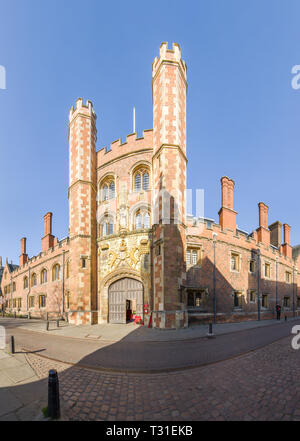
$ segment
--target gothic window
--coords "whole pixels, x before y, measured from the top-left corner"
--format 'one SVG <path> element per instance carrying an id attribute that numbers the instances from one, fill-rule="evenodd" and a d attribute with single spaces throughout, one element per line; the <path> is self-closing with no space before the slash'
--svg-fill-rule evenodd
<path id="1" fill-rule="evenodd" d="M 143 190 L 146 191 L 149 189 L 149 176 L 148 172 L 145 172 L 143 175 Z"/>
<path id="2" fill-rule="evenodd" d="M 13 292 L 17 291 L 16 290 L 16 284 L 17 283 L 13 282 Z"/>
<path id="3" fill-rule="evenodd" d="M 34 296 L 30 296 L 29 299 L 29 308 L 33 308 L 34 306 Z"/>
<path id="4" fill-rule="evenodd" d="M 135 176 L 135 191 L 140 191 L 141 189 L 141 174 L 138 172 Z"/>
<path id="5" fill-rule="evenodd" d="M 141 229 L 142 227 L 142 217 L 141 213 L 138 213 L 136 216 L 136 229 Z"/>
<path id="6" fill-rule="evenodd" d="M 55 264 L 53 268 L 52 269 L 52 281 L 55 281 L 60 280 L 60 266 L 59 264 Z"/>
<path id="7" fill-rule="evenodd" d="M 47 270 L 45 269 L 43 269 L 41 273 L 41 284 L 43 284 L 47 283 Z"/>
<path id="8" fill-rule="evenodd" d="M 23 285 L 24 289 L 28 288 L 28 277 L 26 277 L 28 276 L 24 277 L 23 281 Z"/>
<path id="9" fill-rule="evenodd" d="M 104 201 L 105 201 L 116 198 L 115 197 L 115 185 L 114 178 L 112 177 L 108 177 L 102 182 L 101 187 L 101 200 Z"/>
<path id="10" fill-rule="evenodd" d="M 106 219 L 101 223 L 100 230 L 101 237 L 105 237 L 109 235 L 113 235 L 114 233 L 114 224 L 112 220 L 110 219 Z"/>
<path id="11" fill-rule="evenodd" d="M 35 273 L 33 273 L 31 277 L 31 286 L 36 286 L 37 284 L 37 278 Z"/>
<path id="12" fill-rule="evenodd" d="M 70 270 L 70 261 L 68 260 L 66 264 L 66 276 L 67 280 L 69 278 Z"/>
<path id="13" fill-rule="evenodd" d="M 138 210 L 135 217 L 135 229 L 137 230 L 142 229 L 146 229 L 151 228 L 151 224 L 150 215 L 148 211 L 144 210 Z"/>
<path id="14" fill-rule="evenodd" d="M 150 179 L 149 168 L 145 166 L 141 166 L 137 168 L 133 174 L 133 181 L 134 191 L 139 192 L 143 190 L 144 191 L 148 191 L 150 186 Z"/>

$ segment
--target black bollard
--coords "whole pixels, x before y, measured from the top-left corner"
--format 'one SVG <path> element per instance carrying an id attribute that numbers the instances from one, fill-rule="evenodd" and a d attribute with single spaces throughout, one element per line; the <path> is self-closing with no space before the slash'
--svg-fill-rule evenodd
<path id="1" fill-rule="evenodd" d="M 212 327 L 213 329 L 212 323 L 209 323 L 209 334 L 210 334 L 214 333 L 212 331 Z"/>
<path id="2" fill-rule="evenodd" d="M 285 321 L 287 321 L 287 316 L 285 314 Z"/>
<path id="3" fill-rule="evenodd" d="M 48 414 L 50 418 L 54 419 L 58 419 L 60 416 L 60 410 L 59 389 L 59 384 L 57 372 L 56 370 L 50 370 L 49 372 L 48 387 Z"/>
<path id="4" fill-rule="evenodd" d="M 13 354 L 15 353 L 15 345 L 14 336 L 11 336 L 10 339 L 10 353 Z"/>
<path id="5" fill-rule="evenodd" d="M 46 324 L 46 330 L 49 331 L 49 322 L 47 319 Z"/>

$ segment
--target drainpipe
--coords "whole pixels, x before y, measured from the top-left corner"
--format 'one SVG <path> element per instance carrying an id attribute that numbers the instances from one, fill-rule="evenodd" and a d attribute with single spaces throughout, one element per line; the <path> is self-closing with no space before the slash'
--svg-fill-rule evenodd
<path id="1" fill-rule="evenodd" d="M 295 290 L 294 282 L 295 278 L 295 265 L 293 265 L 293 272 L 292 283 L 293 289 L 292 287 L 293 291 L 293 317 L 295 317 Z"/>
<path id="2" fill-rule="evenodd" d="M 63 269 L 62 274 L 63 272 L 62 287 L 62 315 L 64 315 L 65 309 L 65 252 L 64 250 L 62 254 L 63 258 Z"/>
<path id="3" fill-rule="evenodd" d="M 29 310 L 29 296 L 31 291 L 31 287 L 30 272 L 30 266 L 28 269 L 28 287 L 27 302 L 27 313 Z"/>
<path id="4" fill-rule="evenodd" d="M 217 308 L 216 289 L 216 243 L 217 233 L 213 233 L 213 238 L 214 256 L 214 261 L 213 280 L 213 304 L 214 320 L 214 324 L 216 324 L 217 318 Z"/>
<path id="5" fill-rule="evenodd" d="M 11 309 L 13 308 L 13 299 L 12 284 L 12 276 L 10 276 L 10 287 L 11 301 L 12 308 Z"/>
<path id="6" fill-rule="evenodd" d="M 261 310 L 260 305 L 260 249 L 258 249 L 257 252 L 257 304 L 258 312 L 257 310 L 258 316 L 258 317 L 259 322 L 261 318 L 260 315 Z"/>

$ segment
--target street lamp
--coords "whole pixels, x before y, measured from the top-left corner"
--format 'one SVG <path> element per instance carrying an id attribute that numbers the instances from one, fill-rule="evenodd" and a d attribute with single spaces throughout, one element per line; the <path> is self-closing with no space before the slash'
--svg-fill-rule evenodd
<path id="1" fill-rule="evenodd" d="M 217 308 L 216 289 L 216 249 L 217 233 L 213 233 L 213 238 L 214 256 L 214 260 L 213 279 L 213 304 L 214 320 L 214 324 L 216 324 L 217 314 Z"/>
<path id="2" fill-rule="evenodd" d="M 278 255 L 276 258 L 276 305 L 278 305 Z"/>
<path id="3" fill-rule="evenodd" d="M 257 252 L 257 299 L 258 317 L 259 322 L 260 320 L 260 284 L 260 249 L 258 249 Z"/>

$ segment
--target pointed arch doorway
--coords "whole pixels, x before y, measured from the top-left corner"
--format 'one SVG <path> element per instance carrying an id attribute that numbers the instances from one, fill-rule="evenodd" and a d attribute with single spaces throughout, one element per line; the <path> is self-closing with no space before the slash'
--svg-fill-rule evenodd
<path id="1" fill-rule="evenodd" d="M 109 290 L 109 323 L 121 323 L 126 324 L 129 320 L 130 312 L 135 313 L 143 319 L 144 305 L 144 290 L 143 285 L 140 281 L 130 278 L 123 278 L 110 285 Z"/>

